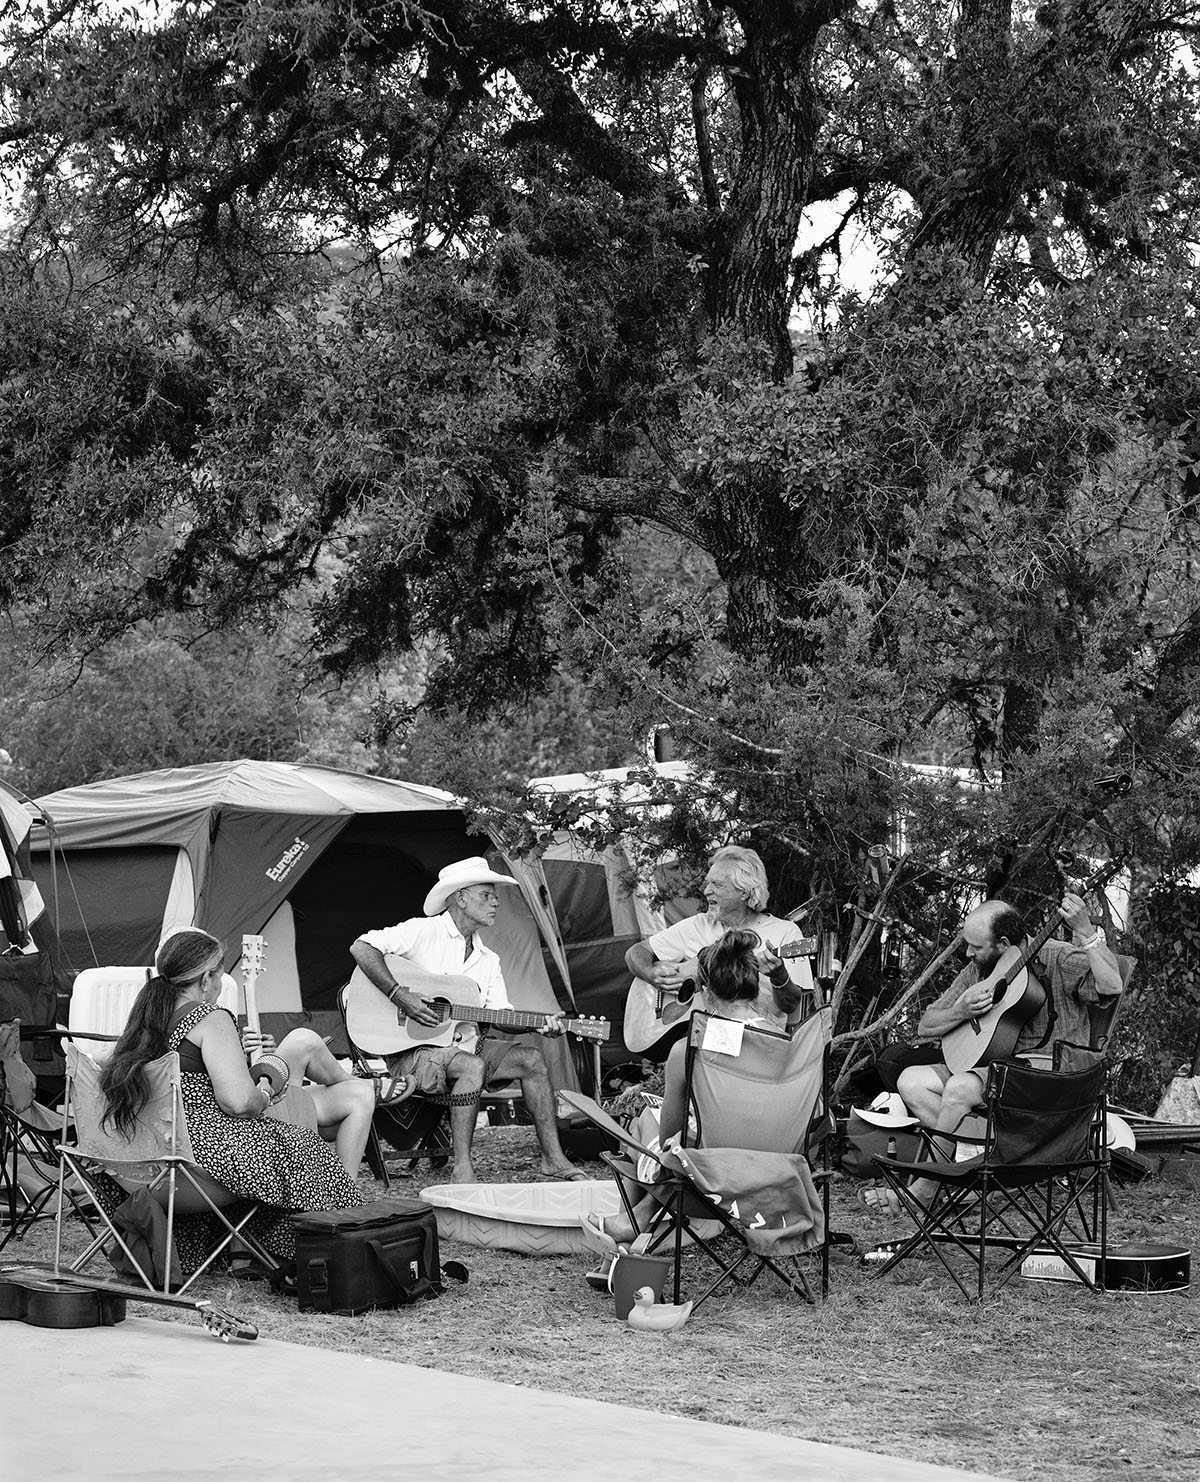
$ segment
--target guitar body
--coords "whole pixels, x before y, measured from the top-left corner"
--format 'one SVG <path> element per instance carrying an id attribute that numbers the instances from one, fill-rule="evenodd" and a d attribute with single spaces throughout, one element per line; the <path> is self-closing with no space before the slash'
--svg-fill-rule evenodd
<path id="1" fill-rule="evenodd" d="M 50 1267 L 21 1263 L 0 1267 L 0 1320 L 17 1320 L 36 1327 L 63 1329 L 116 1325 L 126 1319 L 126 1298 L 87 1289 L 55 1275 Z"/>
<path id="2" fill-rule="evenodd" d="M 1013 970 L 1023 959 L 1021 948 L 1009 947 L 989 975 L 979 986 L 990 986 L 994 995 L 993 1007 L 976 1019 L 966 1021 L 942 1037 L 941 1046 L 944 1060 L 951 1073 L 958 1074 L 1011 1056 L 1015 1050 L 1022 1030 L 1046 1002 L 1045 990 L 1025 965 Z M 1005 979 L 1012 972 L 1011 982 Z"/>
<path id="3" fill-rule="evenodd" d="M 623 1038 L 628 1051 L 654 1059 L 660 1058 L 679 1036 L 678 1029 L 687 1023 L 699 1002 L 699 992 L 686 1003 L 680 1004 L 672 992 L 668 992 L 660 1011 L 659 990 L 645 980 L 634 978 L 628 991 L 623 1016 Z M 781 959 L 813 955 L 818 949 L 818 937 L 812 936 L 789 941 L 777 950 Z"/>
<path id="4" fill-rule="evenodd" d="M 659 1058 L 679 1036 L 679 1032 L 687 1023 L 698 1001 L 695 995 L 687 1004 L 680 1004 L 672 997 L 668 997 L 660 1015 L 658 990 L 646 981 L 634 978 L 628 991 L 623 1016 L 623 1039 L 628 1051 L 654 1059 Z"/>
<path id="5" fill-rule="evenodd" d="M 425 1026 L 404 1019 L 397 1006 L 357 967 L 346 989 L 346 1025 L 348 1038 L 361 1051 L 370 1055 L 392 1055 L 423 1046 L 447 1046 L 454 1042 L 461 1021 L 447 1018 L 437 1025 Z M 402 987 L 446 1008 L 452 1003 L 479 1006 L 481 994 L 478 984 L 466 975 L 442 975 L 426 972 L 402 957 L 387 955 L 385 959 L 393 976 Z M 469 1032 L 462 1048 L 472 1050 L 478 1036 Z"/>
<path id="6" fill-rule="evenodd" d="M 538 1031 L 554 1010 L 526 1011 L 511 1009 L 488 1010 L 481 1007 L 481 990 L 475 980 L 464 974 L 435 974 L 418 967 L 406 958 L 385 954 L 386 964 L 399 985 L 421 996 L 442 1015 L 442 1022 L 427 1027 L 405 1018 L 395 1004 L 357 967 L 344 992 L 346 1028 L 349 1039 L 363 1053 L 376 1056 L 391 1055 L 426 1046 L 448 1046 L 456 1042 L 470 1054 L 478 1042 L 477 1023 L 492 1023 L 512 1029 Z M 603 1041 L 609 1036 L 609 1021 L 591 1017 L 563 1019 L 564 1031 L 588 1040 Z"/>

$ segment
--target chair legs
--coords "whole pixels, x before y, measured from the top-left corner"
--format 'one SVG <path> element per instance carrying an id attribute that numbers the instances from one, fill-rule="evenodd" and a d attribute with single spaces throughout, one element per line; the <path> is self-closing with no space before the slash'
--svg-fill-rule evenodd
<path id="1" fill-rule="evenodd" d="M 182 1294 L 235 1242 L 271 1272 L 278 1272 L 281 1264 L 247 1232 L 247 1226 L 263 1206 L 254 1201 L 239 1200 L 235 1205 L 218 1205 L 187 1161 L 169 1156 L 157 1178 L 143 1187 L 153 1200 L 165 1197 L 166 1222 L 164 1271 L 160 1282 L 145 1266 L 99 1198 L 94 1201 L 104 1224 L 81 1254 L 65 1265 L 62 1250 L 62 1222 L 59 1218 L 55 1248 L 54 1272 L 81 1273 L 100 1252 L 116 1245 L 149 1292 Z M 202 1262 L 181 1282 L 173 1281 L 174 1224 L 181 1194 L 189 1203 L 188 1213 L 208 1213 L 222 1228 Z M 68 1170 L 88 1188 L 89 1165 L 69 1150 L 64 1150 L 59 1182 L 60 1204 Z"/>
<path id="2" fill-rule="evenodd" d="M 0 1191 L 3 1197 L 8 1227 L 0 1241 L 1 1252 L 11 1240 L 22 1240 L 39 1220 L 54 1218 L 55 1210 L 49 1207 L 57 1194 L 59 1157 L 56 1139 L 52 1135 L 23 1121 L 9 1109 L 0 1109 Z M 88 1211 L 74 1190 L 67 1187 L 64 1193 L 73 1213 L 83 1221 L 90 1235 L 95 1233 Z"/>
<path id="3" fill-rule="evenodd" d="M 914 1229 L 875 1270 L 874 1276 L 882 1276 L 921 1250 L 932 1254 L 968 1300 L 980 1301 L 989 1292 L 997 1292 L 1019 1273 L 1026 1257 L 1045 1249 L 1060 1258 L 1081 1283 L 1094 1290 L 1104 1290 L 1103 1253 L 1106 1246 L 1107 1178 L 1103 1165 L 1077 1165 L 1054 1178 L 1025 1182 L 985 1175 L 975 1180 L 940 1180 L 930 1204 L 922 1206 L 908 1191 L 908 1169 L 889 1168 L 886 1160 L 877 1160 L 877 1168 L 914 1223 Z M 1094 1275 L 1089 1273 L 1070 1248 L 1080 1244 L 1098 1244 L 1101 1256 Z M 952 1258 L 957 1252 L 972 1271 L 969 1281 Z M 1002 1256 L 988 1279 L 988 1255 Z"/>
<path id="4" fill-rule="evenodd" d="M 673 1301 L 678 1305 L 681 1299 L 684 1237 L 718 1269 L 716 1275 L 698 1295 L 691 1299 L 693 1312 L 728 1280 L 746 1286 L 753 1285 L 767 1269 L 791 1292 L 809 1305 L 815 1305 L 815 1298 L 797 1256 L 776 1257 L 748 1245 L 742 1227 L 719 1205 L 705 1202 L 701 1213 L 694 1213 L 686 1207 L 693 1186 L 684 1182 L 670 1190 L 650 1222 L 644 1254 L 653 1254 L 673 1242 Z M 722 1227 L 711 1240 L 698 1233 L 694 1221 L 698 1218 L 717 1220 Z M 716 1249 L 713 1241 L 730 1236 L 738 1247 L 730 1260 Z M 822 1295 L 827 1294 L 828 1244 L 826 1239 L 822 1253 Z M 748 1278 L 738 1274 L 747 1261 L 755 1262 Z M 783 1261 L 791 1262 L 792 1272 L 784 1268 Z"/>

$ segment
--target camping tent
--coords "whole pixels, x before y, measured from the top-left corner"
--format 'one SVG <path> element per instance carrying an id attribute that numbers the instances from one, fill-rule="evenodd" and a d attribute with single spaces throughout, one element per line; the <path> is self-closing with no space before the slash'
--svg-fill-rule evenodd
<path id="1" fill-rule="evenodd" d="M 517 1008 L 557 1010 L 550 972 L 570 1005 L 570 983 L 548 896 L 536 866 L 503 859 L 485 837 L 469 834 L 461 803 L 440 790 L 318 766 L 241 760 L 140 774 L 64 790 L 38 800 L 54 823 L 47 836 L 34 838 L 34 870 L 47 896 L 52 875 L 66 877 L 57 890 L 60 936 L 73 967 L 149 963 L 164 934 L 197 924 L 226 942 L 226 968 L 235 966 L 244 933 L 266 937 L 264 972 L 257 985 L 259 1010 L 274 1033 L 296 1022 L 310 1022 L 324 1033 L 340 1034 L 335 995 L 353 969 L 348 947 L 360 933 L 420 913 L 426 893 L 442 865 L 481 852 L 518 880 L 488 938 L 502 962 L 510 995 Z M 576 1083 L 560 1041 L 546 1041 L 552 1072 L 563 1085 Z M 58 855 L 66 869 L 52 869 Z"/>
<path id="2" fill-rule="evenodd" d="M 558 830 L 540 858 L 564 948 L 574 997 L 581 1013 L 606 1017 L 613 1023 L 613 1033 L 601 1053 L 608 1065 L 632 1058 L 620 1037 L 623 1011 L 631 980 L 624 958 L 629 947 L 643 938 L 703 908 L 703 901 L 685 893 L 684 884 L 672 875 L 672 862 L 640 857 L 630 841 L 614 843 L 601 852 L 592 849 L 569 827 Z M 658 808 L 640 776 L 649 770 L 668 780 L 686 781 L 691 774 L 688 763 L 670 762 L 530 780 L 530 792 L 579 799 L 587 809 L 598 813 L 617 804 L 624 810 Z"/>

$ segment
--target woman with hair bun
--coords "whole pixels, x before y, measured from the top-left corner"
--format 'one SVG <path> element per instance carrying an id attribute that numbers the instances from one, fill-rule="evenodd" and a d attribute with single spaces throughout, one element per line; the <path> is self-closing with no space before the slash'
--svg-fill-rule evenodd
<path id="1" fill-rule="evenodd" d="M 273 1253 L 287 1260 L 295 1254 L 289 1211 L 348 1208 L 363 1201 L 338 1154 L 316 1131 L 266 1117 L 274 1093 L 266 1078 L 252 1078 L 233 1016 L 217 1007 L 223 968 L 223 945 L 206 931 L 190 929 L 175 933 L 162 944 L 156 956 L 155 973 L 136 998 L 124 1030 L 100 1078 L 105 1104 L 104 1121 L 123 1134 L 131 1131 L 150 1094 L 145 1065 L 172 1050 L 180 1055 L 181 1097 L 195 1161 L 218 1182 L 236 1194 L 276 1207 L 279 1216 L 259 1215 L 247 1229 Z M 201 1215 L 176 1221 L 178 1253 L 185 1272 L 200 1264 L 211 1232 L 192 1223 L 213 1218 Z"/>
<path id="2" fill-rule="evenodd" d="M 700 1006 L 713 1014 L 771 1028 L 785 1029 L 787 1016 L 774 990 L 788 987 L 786 963 L 762 943 L 758 933 L 748 930 L 728 930 L 717 942 L 702 949 L 698 955 L 698 987 L 703 995 Z"/>
<path id="3" fill-rule="evenodd" d="M 774 989 L 788 985 L 787 964 L 751 930 L 731 929 L 699 952 L 697 959 L 698 1008 L 713 1016 L 741 1021 L 753 1027 L 785 1032 L 788 1012 L 779 1003 Z M 661 1111 L 644 1110 L 629 1130 L 653 1152 L 683 1130 L 687 1110 L 685 1102 L 686 1044 L 682 1040 L 672 1046 L 666 1062 Z M 594 1249 L 610 1254 L 613 1243 L 629 1243 L 638 1235 L 657 1207 L 653 1197 L 648 1194 L 634 1206 L 636 1224 L 631 1224 L 623 1212 L 609 1216 L 585 1215 L 580 1222 L 589 1238 L 597 1237 Z M 649 1167 L 642 1176 L 652 1180 L 655 1171 Z"/>

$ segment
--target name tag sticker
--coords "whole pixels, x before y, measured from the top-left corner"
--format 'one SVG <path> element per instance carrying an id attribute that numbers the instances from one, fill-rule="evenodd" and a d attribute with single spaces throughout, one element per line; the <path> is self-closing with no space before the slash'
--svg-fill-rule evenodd
<path id="1" fill-rule="evenodd" d="M 742 1022 L 710 1017 L 706 1022 L 704 1030 L 702 1048 L 719 1053 L 734 1056 L 740 1055 L 744 1026 Z"/>

